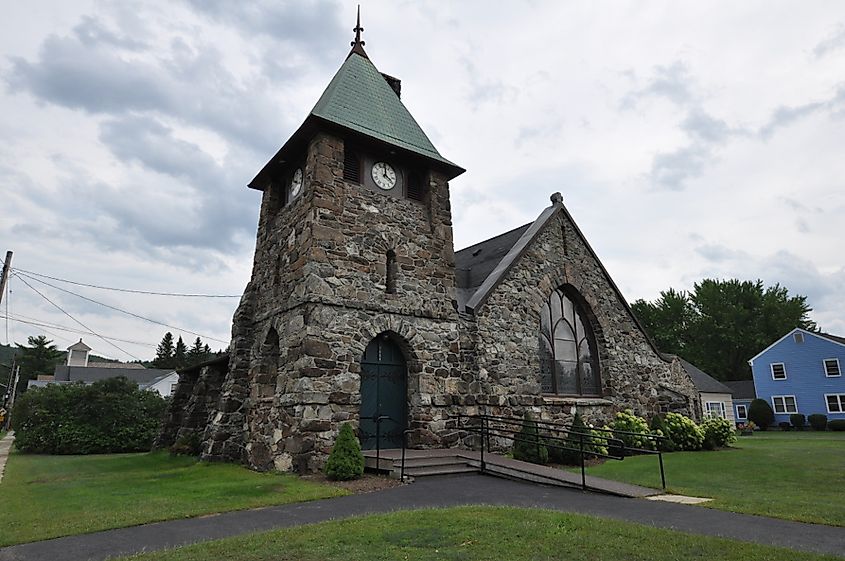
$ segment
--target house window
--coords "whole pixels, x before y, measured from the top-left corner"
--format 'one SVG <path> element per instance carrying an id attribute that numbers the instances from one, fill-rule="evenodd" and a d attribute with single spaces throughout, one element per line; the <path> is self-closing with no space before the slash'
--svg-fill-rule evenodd
<path id="1" fill-rule="evenodd" d="M 740 420 L 747 420 L 747 406 L 744 404 L 737 404 L 736 407 L 736 411 L 737 419 Z"/>
<path id="2" fill-rule="evenodd" d="M 839 361 L 836 357 L 831 359 L 824 359 L 824 365 L 825 373 L 827 377 L 837 377 L 841 376 L 841 373 Z"/>
<path id="3" fill-rule="evenodd" d="M 553 291 L 541 309 L 540 350 L 541 380 L 543 393 L 569 395 L 600 395 L 600 375 L 597 348 L 592 329 L 582 308 L 576 301 L 577 293 L 567 288 L 560 288 Z"/>
<path id="4" fill-rule="evenodd" d="M 769 366 L 771 367 L 772 378 L 775 380 L 784 380 L 787 378 L 785 366 L 783 363 L 773 363 Z"/>
<path id="5" fill-rule="evenodd" d="M 798 412 L 795 396 L 772 396 L 772 402 L 775 414 L 789 414 Z"/>
<path id="6" fill-rule="evenodd" d="M 726 418 L 725 407 L 724 402 L 705 402 L 705 416 L 708 417 Z"/>
<path id="7" fill-rule="evenodd" d="M 798 344 L 800 344 L 804 342 L 804 338 L 803 333 L 797 332 L 793 334 L 794 342 Z"/>
<path id="8" fill-rule="evenodd" d="M 827 405 L 827 409 L 828 413 L 845 413 L 845 394 L 826 394 L 825 396 Z"/>

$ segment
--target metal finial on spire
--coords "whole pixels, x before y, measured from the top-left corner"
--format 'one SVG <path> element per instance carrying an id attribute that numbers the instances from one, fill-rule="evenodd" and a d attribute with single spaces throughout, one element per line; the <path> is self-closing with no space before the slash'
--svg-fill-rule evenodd
<path id="1" fill-rule="evenodd" d="M 352 30 L 355 31 L 355 41 L 351 42 L 351 46 L 364 46 L 365 42 L 361 40 L 361 32 L 365 30 L 361 27 L 360 18 L 360 3 L 357 8 L 357 16 L 356 27 Z"/>

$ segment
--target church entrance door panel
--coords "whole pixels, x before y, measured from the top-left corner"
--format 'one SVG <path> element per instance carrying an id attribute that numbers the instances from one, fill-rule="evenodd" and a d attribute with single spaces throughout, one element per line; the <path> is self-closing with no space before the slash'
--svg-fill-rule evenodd
<path id="1" fill-rule="evenodd" d="M 407 370 L 403 354 L 396 344 L 384 337 L 377 337 L 370 342 L 365 351 L 361 366 L 361 393 L 360 428 L 361 444 L 363 449 L 377 449 L 402 448 L 402 433 L 406 429 L 407 403 Z"/>

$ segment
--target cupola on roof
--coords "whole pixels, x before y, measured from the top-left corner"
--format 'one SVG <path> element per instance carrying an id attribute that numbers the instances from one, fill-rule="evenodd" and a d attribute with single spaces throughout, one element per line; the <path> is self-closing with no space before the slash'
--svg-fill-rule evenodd
<path id="1" fill-rule="evenodd" d="M 263 190 L 272 178 L 274 168 L 287 158 L 288 154 L 300 148 L 308 133 L 325 124 L 336 126 L 425 158 L 444 170 L 451 179 L 466 171 L 442 156 L 433 145 L 384 76 L 376 68 L 363 48 L 364 44 L 360 37 L 360 11 L 355 29 L 356 36 L 349 54 L 302 125 L 248 186 Z"/>

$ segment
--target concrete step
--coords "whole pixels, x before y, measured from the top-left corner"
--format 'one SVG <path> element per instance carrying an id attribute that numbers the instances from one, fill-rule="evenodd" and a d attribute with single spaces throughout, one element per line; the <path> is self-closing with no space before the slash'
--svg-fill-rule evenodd
<path id="1" fill-rule="evenodd" d="M 474 473 L 478 472 L 478 468 L 470 466 L 465 463 L 461 464 L 458 464 L 435 466 L 408 468 L 406 464 L 405 475 L 410 476 L 415 478 L 420 477 L 464 473 Z M 398 470 L 394 473 L 398 474 Z"/>
<path id="2" fill-rule="evenodd" d="M 424 467 L 435 466 L 458 465 L 466 465 L 467 461 L 454 455 L 445 455 L 443 456 L 435 457 L 413 458 L 406 458 L 405 463 L 406 470 L 411 467 Z M 401 460 L 393 461 L 393 465 L 395 469 L 400 469 L 402 464 Z"/>

